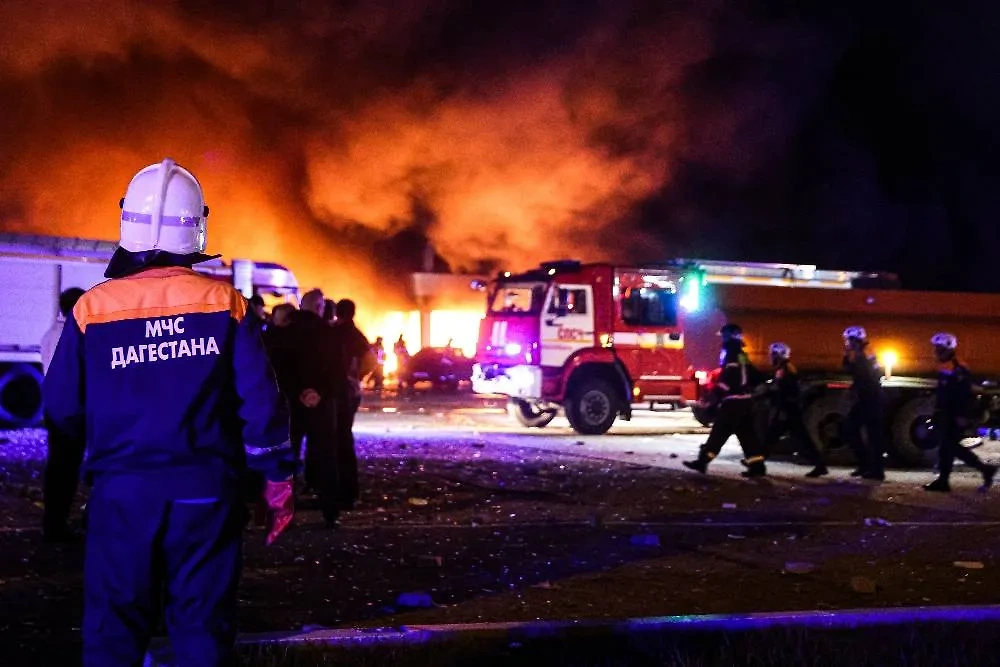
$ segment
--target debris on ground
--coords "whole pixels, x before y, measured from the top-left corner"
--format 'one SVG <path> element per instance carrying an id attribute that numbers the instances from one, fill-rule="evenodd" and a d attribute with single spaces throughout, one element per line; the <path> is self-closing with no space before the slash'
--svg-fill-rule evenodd
<path id="1" fill-rule="evenodd" d="M 434 606 L 433 599 L 428 593 L 422 592 L 409 592 L 400 594 L 397 599 L 396 606 L 407 608 L 429 608 Z"/>
<path id="2" fill-rule="evenodd" d="M 956 561 L 952 564 L 956 567 L 964 569 L 977 570 L 981 570 L 985 568 L 984 563 L 979 561 Z"/>
<path id="3" fill-rule="evenodd" d="M 855 592 L 865 594 L 873 594 L 876 592 L 877 588 L 876 582 L 867 577 L 861 576 L 856 576 L 851 578 L 850 585 Z"/>
<path id="4" fill-rule="evenodd" d="M 892 523 L 885 519 L 880 517 L 868 517 L 864 519 L 864 526 L 892 526 Z"/>
<path id="5" fill-rule="evenodd" d="M 430 567 L 441 567 L 443 563 L 443 557 L 438 555 L 419 555 L 417 556 L 412 556 L 408 559 L 408 563 L 414 566 L 423 568 Z"/>
<path id="6" fill-rule="evenodd" d="M 641 534 L 636 534 L 631 536 L 630 543 L 634 546 L 660 547 L 660 543 L 659 536 L 652 533 L 643 533 Z"/>
<path id="7" fill-rule="evenodd" d="M 808 562 L 786 562 L 784 568 L 785 571 L 792 574 L 808 574 L 816 570 L 816 565 Z"/>

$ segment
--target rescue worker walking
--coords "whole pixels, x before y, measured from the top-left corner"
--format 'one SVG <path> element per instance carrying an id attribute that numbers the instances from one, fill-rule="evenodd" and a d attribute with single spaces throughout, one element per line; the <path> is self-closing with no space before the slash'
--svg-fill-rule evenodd
<path id="1" fill-rule="evenodd" d="M 47 454 L 43 485 L 43 539 L 49 542 L 75 542 L 79 537 L 69 529 L 68 524 L 74 498 L 76 494 L 85 447 L 85 440 L 67 435 L 53 423 L 46 413 L 45 420 L 47 435 Z M 66 321 L 80 297 L 84 294 L 84 290 L 76 287 L 63 291 L 59 297 L 59 311 L 53 324 L 43 337 L 41 343 L 43 373 L 47 375 Z"/>
<path id="2" fill-rule="evenodd" d="M 973 451 L 962 446 L 961 441 L 964 429 L 968 427 L 975 399 L 970 370 L 956 357 L 957 339 L 953 334 L 941 332 L 934 335 L 931 340 L 935 355 L 940 364 L 933 422 L 939 441 L 939 477 L 924 487 L 927 491 L 950 492 L 949 480 L 955 457 L 982 473 L 983 483 L 979 490 L 984 492 L 991 488 L 998 466 L 984 463 Z"/>
<path id="3" fill-rule="evenodd" d="M 42 390 L 49 417 L 58 428 L 87 442 L 86 476 L 92 482 L 84 573 L 83 665 L 90 667 L 132 666 L 141 664 L 161 608 L 178 665 L 217 666 L 231 664 L 236 631 L 237 595 L 246 508 L 241 497 L 242 477 L 247 465 L 265 473 L 272 516 L 268 544 L 286 528 L 292 517 L 291 461 L 287 412 L 260 340 L 247 316 L 247 302 L 233 287 L 192 271 L 192 265 L 212 258 L 204 255 L 207 211 L 199 182 L 190 172 L 168 159 L 137 172 L 121 202 L 121 241 L 104 275 L 111 279 L 84 293 L 68 317 Z"/>
<path id="4" fill-rule="evenodd" d="M 732 323 L 724 325 L 720 331 L 723 340 L 720 358 L 721 373 L 714 387 L 712 400 L 719 403 L 719 410 L 707 440 L 702 446 L 697 459 L 683 462 L 684 466 L 703 474 L 707 473 L 707 466 L 717 456 L 731 435 L 736 435 L 744 452 L 747 470 L 740 474 L 746 477 L 757 477 L 766 475 L 765 457 L 756 430 L 752 396 L 754 387 L 760 382 L 760 373 L 753 367 L 744 351 L 741 327 Z"/>
<path id="5" fill-rule="evenodd" d="M 805 477 L 816 478 L 828 474 L 828 470 L 819 451 L 804 425 L 801 406 L 801 390 L 797 370 L 790 360 L 791 350 L 783 341 L 770 344 L 769 350 L 773 371 L 773 377 L 768 384 L 767 398 L 771 407 L 763 445 L 763 449 L 766 456 L 770 454 L 771 448 L 780 438 L 783 433 L 787 431 L 796 444 L 798 452 L 804 456 L 813 467 Z"/>
<path id="6" fill-rule="evenodd" d="M 856 457 L 858 466 L 850 476 L 879 481 L 885 480 L 884 470 L 883 397 L 881 385 L 882 372 L 875 356 L 867 352 L 869 344 L 866 330 L 859 326 L 850 326 L 844 332 L 845 354 L 843 360 L 844 369 L 852 376 L 851 395 L 853 402 L 844 422 L 844 434 Z"/>

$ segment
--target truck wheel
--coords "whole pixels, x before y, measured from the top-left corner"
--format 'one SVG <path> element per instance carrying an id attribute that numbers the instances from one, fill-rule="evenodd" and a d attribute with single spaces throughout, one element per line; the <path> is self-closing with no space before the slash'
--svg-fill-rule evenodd
<path id="1" fill-rule="evenodd" d="M 844 395 L 838 392 L 821 395 L 806 406 L 803 417 L 806 429 L 827 463 L 831 465 L 851 465 L 856 463 L 852 450 L 842 435 L 843 425 L 848 411 Z"/>
<path id="2" fill-rule="evenodd" d="M 934 397 L 925 396 L 911 399 L 902 404 L 892 417 L 891 428 L 891 444 L 892 452 L 902 464 L 915 467 L 932 467 L 937 459 L 938 443 L 931 422 L 934 410 Z"/>
<path id="3" fill-rule="evenodd" d="M 539 428 L 547 426 L 556 416 L 556 410 L 544 410 L 538 407 L 537 403 L 515 398 L 509 398 L 507 405 L 507 412 L 520 424 L 527 427 Z"/>
<path id="4" fill-rule="evenodd" d="M 599 435 L 607 432 L 617 417 L 619 410 L 619 401 L 612 387 L 605 381 L 598 378 L 593 378 L 582 382 L 579 387 L 572 391 L 565 407 L 566 416 L 572 427 L 578 433 L 589 435 Z"/>
<path id="5" fill-rule="evenodd" d="M 42 421 L 42 396 L 41 389 L 43 377 L 38 369 L 28 364 L 16 364 L 4 370 L 0 376 L 0 423 L 16 428 L 20 428 L 37 425 Z"/>

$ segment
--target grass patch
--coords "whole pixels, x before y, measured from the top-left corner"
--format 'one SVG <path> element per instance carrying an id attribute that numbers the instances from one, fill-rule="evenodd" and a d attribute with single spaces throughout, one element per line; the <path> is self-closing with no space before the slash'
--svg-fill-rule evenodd
<path id="1" fill-rule="evenodd" d="M 514 637 L 500 633 L 463 635 L 446 641 L 431 641 L 414 645 L 327 646 L 311 645 L 258 645 L 241 647 L 241 656 L 250 667 L 304 667 L 312 665 L 422 667 L 453 665 L 474 665 L 478 667 L 518 664 L 542 664 L 599 667 L 623 665 L 673 665 L 679 667 L 760 667 L 774 665 L 795 665 L 803 667 L 921 666 L 984 665 L 993 664 L 1000 645 L 1000 635 L 992 623 L 918 623 L 901 626 L 830 630 L 797 628 L 775 628 L 758 631 L 724 632 L 682 630 L 652 632 L 639 629 L 627 634 L 612 634 L 591 629 L 565 633 L 558 637 Z"/>

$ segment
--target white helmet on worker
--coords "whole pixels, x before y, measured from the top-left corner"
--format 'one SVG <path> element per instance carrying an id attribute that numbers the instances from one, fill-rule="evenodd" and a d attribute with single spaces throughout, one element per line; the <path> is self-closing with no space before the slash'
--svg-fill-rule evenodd
<path id="1" fill-rule="evenodd" d="M 863 327 L 859 326 L 851 326 L 843 331 L 843 337 L 845 340 L 855 339 L 862 342 L 867 341 L 867 333 Z"/>
<path id="2" fill-rule="evenodd" d="M 791 350 L 787 344 L 783 342 L 774 342 L 769 347 L 769 352 L 772 357 L 776 357 L 780 359 L 786 360 L 790 358 Z"/>
<path id="3" fill-rule="evenodd" d="M 955 350 L 958 344 L 957 339 L 954 335 L 946 332 L 940 332 L 933 335 L 930 341 L 933 346 L 950 350 Z"/>
<path id="4" fill-rule="evenodd" d="M 131 252 L 158 250 L 184 255 L 204 252 L 206 243 L 206 221 L 208 214 L 200 184 L 193 174 L 166 157 L 161 163 L 151 165 L 138 172 L 131 181 L 124 198 L 120 201 L 121 217 L 120 247 Z"/>

